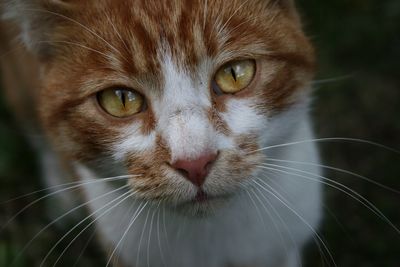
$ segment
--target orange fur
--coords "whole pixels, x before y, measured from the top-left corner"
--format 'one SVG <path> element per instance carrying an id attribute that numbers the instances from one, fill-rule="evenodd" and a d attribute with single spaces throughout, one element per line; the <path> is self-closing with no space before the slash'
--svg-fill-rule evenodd
<path id="1" fill-rule="evenodd" d="M 177 66 L 184 66 L 189 75 L 196 76 L 196 69 L 204 58 L 213 58 L 216 63 L 211 73 L 215 73 L 219 67 L 231 60 L 251 58 L 257 61 L 257 72 L 253 81 L 248 88 L 234 95 L 216 96 L 209 85 L 212 106 L 206 112 L 213 127 L 219 133 L 229 136 L 233 133 L 222 117 L 229 99 L 250 99 L 259 114 L 274 114 L 282 112 L 298 101 L 313 75 L 315 62 L 312 47 L 302 31 L 298 16 L 291 1 L 238 0 L 226 1 L 209 0 L 206 7 L 204 1 L 186 0 L 161 1 L 135 0 L 64 1 L 60 0 L 37 0 L 32 2 L 35 8 L 29 7 L 22 11 L 32 20 L 29 48 L 30 56 L 21 58 L 13 53 L 1 60 L 5 87 L 11 92 L 20 92 L 10 98 L 22 118 L 28 118 L 33 113 L 24 111 L 26 96 L 35 99 L 34 107 L 39 116 L 39 123 L 49 141 L 66 162 L 79 162 L 90 165 L 114 164 L 111 148 L 124 134 L 124 127 L 133 122 L 140 122 L 140 133 L 146 137 L 157 130 L 157 120 L 152 103 L 148 103 L 146 111 L 125 119 L 114 118 L 105 113 L 98 105 L 95 94 L 101 90 L 117 86 L 133 88 L 145 96 L 160 97 L 163 93 L 164 81 L 160 59 L 161 47 Z M 155 149 L 131 154 L 121 163 L 131 174 L 139 175 L 131 184 L 140 197 L 156 200 L 163 199 L 177 201 L 177 191 L 167 178 L 172 153 L 160 134 L 156 133 Z M 215 167 L 218 171 L 217 177 L 231 177 L 233 184 L 238 184 L 251 175 L 254 168 L 265 156 L 261 153 L 245 154 L 259 148 L 256 135 L 251 132 L 245 135 L 232 136 L 235 144 L 241 151 L 224 151 Z M 10 46 L 2 48 L 4 53 Z M 211 84 L 212 74 L 207 82 Z"/>

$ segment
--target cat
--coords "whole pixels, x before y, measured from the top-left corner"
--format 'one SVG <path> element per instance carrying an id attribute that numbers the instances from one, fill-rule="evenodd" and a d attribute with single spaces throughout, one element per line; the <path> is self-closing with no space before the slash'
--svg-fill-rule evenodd
<path id="1" fill-rule="evenodd" d="M 31 140 L 41 153 L 44 178 L 57 194 L 57 185 L 69 182 L 80 189 L 80 194 L 63 194 L 62 205 L 64 213 L 78 207 L 87 207 L 88 218 L 93 218 L 102 247 L 109 252 L 107 265 L 115 263 L 125 267 L 159 266 L 176 267 L 281 267 L 301 266 L 301 248 L 313 237 L 319 239 L 316 231 L 322 216 L 319 156 L 314 142 L 303 142 L 292 146 L 279 145 L 314 138 L 309 112 L 311 84 L 315 69 L 315 58 L 312 45 L 305 35 L 294 3 L 290 0 L 183 0 L 179 1 L 131 0 L 66 1 L 60 0 L 7 0 L 3 6 L 3 50 L 13 49 L 11 40 L 17 36 L 25 46 L 1 61 L 5 90 L 22 124 L 40 133 L 44 137 Z M 312 162 L 316 164 L 301 166 L 303 173 L 313 173 L 315 178 L 295 177 L 286 169 L 265 164 L 267 158 Z M 19 27 L 14 32 L 10 23 Z M 46 266 L 47 255 L 41 265 Z"/>

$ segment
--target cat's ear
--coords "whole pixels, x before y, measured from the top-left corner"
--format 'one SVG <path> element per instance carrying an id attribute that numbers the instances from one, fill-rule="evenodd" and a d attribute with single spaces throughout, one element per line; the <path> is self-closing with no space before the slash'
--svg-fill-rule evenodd
<path id="1" fill-rule="evenodd" d="M 62 21 L 66 19 L 73 10 L 77 8 L 79 0 L 5 0 L 1 7 L 2 17 L 4 20 L 11 21 L 19 27 L 20 36 L 20 40 L 24 43 L 27 48 L 41 57 L 47 57 L 51 52 L 51 43 L 54 30 Z"/>

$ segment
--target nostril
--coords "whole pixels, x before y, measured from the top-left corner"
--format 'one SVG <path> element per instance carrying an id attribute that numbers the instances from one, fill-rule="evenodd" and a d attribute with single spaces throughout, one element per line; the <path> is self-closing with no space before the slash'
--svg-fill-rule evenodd
<path id="1" fill-rule="evenodd" d="M 208 173 L 209 172 L 215 161 L 216 157 L 215 158 L 211 160 L 206 164 L 205 169 Z"/>
<path id="2" fill-rule="evenodd" d="M 189 176 L 189 172 L 187 170 L 180 168 L 174 170 L 176 170 L 176 171 L 186 178 L 190 177 Z"/>

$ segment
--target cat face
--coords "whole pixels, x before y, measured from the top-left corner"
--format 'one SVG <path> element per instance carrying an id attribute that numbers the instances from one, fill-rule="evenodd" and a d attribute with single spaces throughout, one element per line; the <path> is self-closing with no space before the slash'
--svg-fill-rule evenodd
<path id="1" fill-rule="evenodd" d="M 201 205 L 205 199 L 223 199 L 232 195 L 257 172 L 256 165 L 263 161 L 264 153 L 254 151 L 269 143 L 279 136 L 290 134 L 291 127 L 295 127 L 297 116 L 293 115 L 306 100 L 308 84 L 312 76 L 314 62 L 312 49 L 302 31 L 292 5 L 286 1 L 249 0 L 245 1 L 121 1 L 103 0 L 80 3 L 73 1 L 37 1 L 40 8 L 26 9 L 28 20 L 23 37 L 29 47 L 38 54 L 42 65 L 42 89 L 39 96 L 41 121 L 50 140 L 61 154 L 72 163 L 78 162 L 87 165 L 99 176 L 130 174 L 135 175 L 129 182 L 138 197 L 154 200 L 165 200 L 177 205 Z"/>

